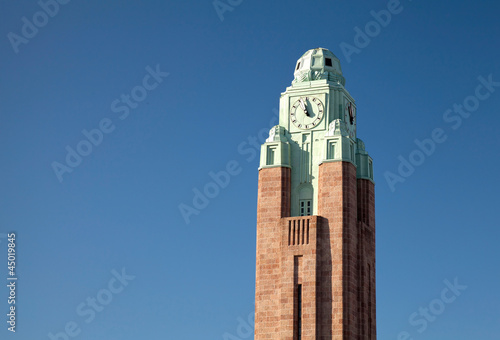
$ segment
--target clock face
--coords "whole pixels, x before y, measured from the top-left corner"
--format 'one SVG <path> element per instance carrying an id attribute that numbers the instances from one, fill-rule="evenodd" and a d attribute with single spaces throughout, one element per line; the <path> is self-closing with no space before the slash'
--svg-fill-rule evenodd
<path id="1" fill-rule="evenodd" d="M 310 129 L 318 125 L 321 121 L 323 117 L 324 113 L 324 108 L 323 103 L 319 99 L 315 97 L 308 96 L 306 97 L 301 97 L 295 101 L 290 110 L 290 118 L 292 123 L 297 127 L 301 129 Z"/>
<path id="2" fill-rule="evenodd" d="M 345 111 L 344 116 L 344 118 L 345 124 L 349 133 L 350 137 L 354 138 L 355 136 L 356 115 L 355 109 L 353 104 L 351 102 L 347 102 Z"/>

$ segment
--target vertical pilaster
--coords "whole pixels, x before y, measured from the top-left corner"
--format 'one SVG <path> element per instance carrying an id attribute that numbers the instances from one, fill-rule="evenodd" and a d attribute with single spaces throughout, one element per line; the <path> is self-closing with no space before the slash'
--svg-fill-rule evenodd
<path id="1" fill-rule="evenodd" d="M 256 263 L 255 340 L 278 339 L 281 315 L 280 310 L 280 294 L 279 285 L 281 280 L 280 263 L 281 243 L 280 218 L 290 216 L 290 168 L 284 167 L 260 168 L 259 173 L 257 219 L 257 252 Z"/>
<path id="2" fill-rule="evenodd" d="M 319 339 L 358 339 L 358 289 L 357 212 L 356 167 L 350 162 L 339 161 L 323 163 L 319 167 L 318 215 L 323 217 L 318 234 L 318 251 L 319 259 L 318 280 L 319 284 L 318 299 Z"/>
<path id="3" fill-rule="evenodd" d="M 360 273 L 360 289 L 362 299 L 360 303 L 360 314 L 361 322 L 360 327 L 363 334 L 363 338 L 371 340 L 376 339 L 376 301 L 375 258 L 375 190 L 373 182 L 367 179 L 357 179 L 358 219 L 358 232 Z"/>

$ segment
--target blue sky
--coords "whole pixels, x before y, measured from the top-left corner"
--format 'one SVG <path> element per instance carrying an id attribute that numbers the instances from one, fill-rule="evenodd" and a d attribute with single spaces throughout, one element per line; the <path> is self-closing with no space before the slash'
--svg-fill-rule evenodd
<path id="1" fill-rule="evenodd" d="M 40 1 L 51 15 L 39 14 L 43 7 L 35 1 L 11 1 L 0 4 L 0 59 L 2 63 L 0 87 L 0 257 L 2 282 L 7 283 L 7 233 L 17 233 L 17 335 L 7 331 L 6 315 L 0 323 L 1 338 L 34 339 L 64 339 L 63 332 L 77 339 L 234 339 L 250 339 L 247 323 L 254 306 L 255 240 L 258 161 L 253 144 L 261 144 L 262 132 L 272 126 L 280 95 L 292 81 L 295 62 L 308 48 L 327 47 L 339 57 L 348 89 L 357 102 L 358 133 L 374 161 L 376 188 L 377 244 L 377 322 L 379 339 L 498 339 L 500 334 L 499 247 L 498 197 L 500 80 L 499 3 L 494 1 L 367 1 L 279 1 L 221 0 L 232 9 L 219 15 L 211 1 L 66 1 Z M 231 170 L 229 184 L 212 188 L 212 198 L 200 203 L 188 223 L 178 209 L 182 204 L 193 207 L 193 196 L 213 181 L 212 175 Z M 8 287 L 0 288 L 0 314 L 8 313 Z M 377 25 L 373 14 L 392 9 L 391 19 Z M 441 292 L 453 284 L 457 293 L 445 295 Z M 420 150 L 415 140 L 427 145 L 427 154 Z M 77 149 L 87 156 L 66 156 Z M 368 29 L 368 40 L 356 36 Z"/>

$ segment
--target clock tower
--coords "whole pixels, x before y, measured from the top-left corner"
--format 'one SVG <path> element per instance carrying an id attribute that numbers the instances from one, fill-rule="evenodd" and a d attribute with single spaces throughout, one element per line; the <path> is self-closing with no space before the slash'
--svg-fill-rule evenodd
<path id="1" fill-rule="evenodd" d="M 355 101 L 346 89 L 339 59 L 329 50 L 317 48 L 308 51 L 297 61 L 292 84 L 281 94 L 279 124 L 270 130 L 269 137 L 262 146 L 259 171 L 257 228 L 255 340 L 274 339 L 303 340 L 324 339 L 376 339 L 375 304 L 375 221 L 373 169 L 372 160 L 356 133 L 357 115 Z"/>

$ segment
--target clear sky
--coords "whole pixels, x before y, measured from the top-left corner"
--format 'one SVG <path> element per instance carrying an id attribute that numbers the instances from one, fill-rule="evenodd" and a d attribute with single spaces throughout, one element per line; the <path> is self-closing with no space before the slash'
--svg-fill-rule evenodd
<path id="1" fill-rule="evenodd" d="M 3 1 L 0 7 L 0 193 L 0 338 L 9 339 L 85 339 L 127 340 L 144 339 L 251 339 L 248 323 L 254 307 L 255 248 L 258 159 L 256 148 L 274 121 L 280 95 L 291 83 L 296 60 L 309 48 L 326 47 L 339 57 L 349 93 L 356 99 L 359 137 L 374 160 L 376 188 L 377 243 L 377 321 L 379 339 L 480 340 L 500 339 L 499 203 L 500 47 L 499 1 L 416 0 L 388 1 L 221 0 L 215 9 L 212 0 L 110 1 Z M 16 335 L 8 331 L 7 233 L 16 232 Z M 230 171 L 229 181 L 216 183 L 212 176 Z M 197 190 L 208 190 L 210 199 L 195 199 Z"/>

